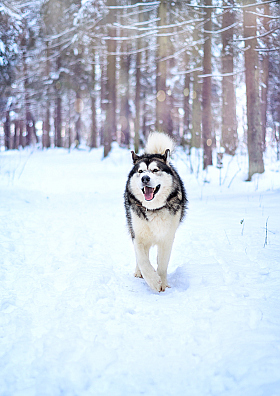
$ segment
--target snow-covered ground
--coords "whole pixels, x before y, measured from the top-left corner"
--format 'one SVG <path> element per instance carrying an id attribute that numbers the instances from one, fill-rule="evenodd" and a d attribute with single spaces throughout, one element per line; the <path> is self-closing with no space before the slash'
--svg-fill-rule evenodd
<path id="1" fill-rule="evenodd" d="M 133 248 L 127 231 L 123 206 L 123 193 L 127 174 L 131 167 L 130 152 L 115 145 L 109 158 L 102 160 L 102 148 L 91 151 L 39 150 L 0 152 L 0 396 L 110 395 L 115 396 L 137 395 L 192 396 L 280 396 L 280 167 L 270 154 L 264 175 L 256 175 L 251 183 L 245 182 L 248 157 L 239 155 L 232 160 L 226 156 L 222 172 L 212 166 L 207 175 L 197 171 L 198 158 L 194 152 L 191 161 L 195 173 L 190 174 L 190 161 L 182 151 L 176 154 L 173 161 L 184 181 L 189 199 L 189 207 L 186 219 L 177 232 L 169 268 L 169 281 L 172 287 L 159 294 L 151 291 L 144 281 L 133 277 L 135 263 Z"/>

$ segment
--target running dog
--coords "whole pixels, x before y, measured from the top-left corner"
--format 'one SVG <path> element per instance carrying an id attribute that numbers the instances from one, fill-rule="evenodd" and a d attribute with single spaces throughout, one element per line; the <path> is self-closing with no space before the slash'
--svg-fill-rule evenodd
<path id="1" fill-rule="evenodd" d="M 136 257 L 136 265 L 135 276 L 144 278 L 148 285 L 154 290 L 158 292 L 163 291 L 168 287 L 167 276 L 167 269 L 169 261 L 176 230 L 183 219 L 186 211 L 187 199 L 183 183 L 177 172 L 170 163 L 170 156 L 174 148 L 174 142 L 168 135 L 156 132 L 149 135 L 144 154 L 139 156 L 132 152 L 133 167 L 128 176 L 124 197 L 125 207 L 127 222 L 131 237 L 133 241 Z M 155 271 L 149 260 L 149 249 L 155 245 L 158 247 L 157 264 L 157 271 Z"/>

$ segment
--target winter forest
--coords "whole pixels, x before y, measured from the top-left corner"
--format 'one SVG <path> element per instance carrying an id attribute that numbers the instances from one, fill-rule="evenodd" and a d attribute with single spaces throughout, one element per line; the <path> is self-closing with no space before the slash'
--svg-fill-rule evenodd
<path id="1" fill-rule="evenodd" d="M 143 146 L 149 132 L 157 130 L 170 134 L 187 153 L 193 148 L 202 149 L 203 170 L 213 163 L 213 149 L 217 154 L 219 163 L 224 153 L 234 156 L 238 147 L 249 152 L 248 181 L 256 173 L 264 173 L 263 155 L 268 146 L 272 146 L 279 156 L 280 101 L 280 6 L 277 0 L 264 1 L 254 0 L 176 0 L 172 1 L 72 0 L 37 0 L 27 1 L 1 1 L 0 9 L 0 145 L 7 150 L 36 144 L 43 148 L 56 147 L 79 147 L 82 141 L 92 148 L 104 146 L 104 158 L 110 153 L 112 141 L 117 141 L 121 146 L 132 148 L 137 152 Z"/>
<path id="2" fill-rule="evenodd" d="M 280 391 L 280 142 L 280 1 L 275 0 L 0 0 L 0 396 L 280 396 Z M 186 217 L 176 232 L 168 267 L 168 287 L 162 292 L 153 291 L 143 279 L 134 276 L 136 259 L 124 209 L 124 191 L 132 165 L 131 150 L 142 154 L 149 132 L 166 132 L 177 143 L 170 159 L 185 185 L 188 201 Z M 150 251 L 150 263 L 156 269 L 157 253 L 154 245 Z M 161 230 L 169 229 L 171 222 Z"/>

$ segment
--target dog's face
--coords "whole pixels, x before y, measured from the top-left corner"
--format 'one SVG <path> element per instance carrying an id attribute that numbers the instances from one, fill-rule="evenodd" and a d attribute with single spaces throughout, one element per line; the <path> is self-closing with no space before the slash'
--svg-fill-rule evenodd
<path id="1" fill-rule="evenodd" d="M 132 151 L 133 162 L 135 164 L 131 172 L 130 183 L 130 189 L 134 196 L 140 201 L 142 205 L 148 209 L 156 209 L 165 205 L 167 199 L 172 191 L 173 181 L 172 171 L 168 162 L 168 154 L 166 151 L 166 155 L 154 155 L 150 154 L 139 157 Z"/>

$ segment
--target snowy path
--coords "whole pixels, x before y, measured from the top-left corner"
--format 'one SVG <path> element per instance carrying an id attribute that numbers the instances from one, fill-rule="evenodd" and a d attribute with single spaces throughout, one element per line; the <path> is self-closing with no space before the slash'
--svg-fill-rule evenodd
<path id="1" fill-rule="evenodd" d="M 127 174 L 130 168 L 130 153 L 115 147 L 111 157 L 101 162 L 102 151 L 68 153 L 62 150 L 0 153 L 0 396 L 113 395 L 175 395 L 206 396 L 211 395 L 280 396 L 280 172 L 270 172 L 253 183 L 243 183 L 239 173 L 230 189 L 211 182 L 203 186 L 188 170 L 179 157 L 176 164 L 185 182 L 190 203 L 187 218 L 177 232 L 169 269 L 169 280 L 172 287 L 162 294 L 153 293 L 143 280 L 134 278 L 134 253 L 126 228 L 122 197 Z M 268 227 L 267 244 L 264 248 L 267 221 Z"/>

